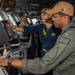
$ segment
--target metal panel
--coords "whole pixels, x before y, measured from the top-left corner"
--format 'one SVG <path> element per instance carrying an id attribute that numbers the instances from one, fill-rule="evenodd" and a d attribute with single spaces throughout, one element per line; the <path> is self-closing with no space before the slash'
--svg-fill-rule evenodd
<path id="1" fill-rule="evenodd" d="M 0 21 L 0 44 L 4 44 L 9 41 L 9 38 L 4 27 L 3 23 Z"/>

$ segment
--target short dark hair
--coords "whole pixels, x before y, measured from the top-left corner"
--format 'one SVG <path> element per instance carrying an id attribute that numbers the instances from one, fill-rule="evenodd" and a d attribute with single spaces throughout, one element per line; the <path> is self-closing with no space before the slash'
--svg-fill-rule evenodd
<path id="1" fill-rule="evenodd" d="M 58 13 L 61 17 L 66 16 L 68 16 L 70 20 L 72 20 L 72 16 L 70 16 L 61 12 L 58 12 Z"/>

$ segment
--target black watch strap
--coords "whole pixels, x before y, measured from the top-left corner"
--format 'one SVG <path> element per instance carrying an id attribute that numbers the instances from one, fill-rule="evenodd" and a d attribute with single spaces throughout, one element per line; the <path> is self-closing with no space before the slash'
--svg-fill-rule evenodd
<path id="1" fill-rule="evenodd" d="M 8 67 L 9 66 L 10 66 L 13 60 L 12 58 L 7 58 Z"/>

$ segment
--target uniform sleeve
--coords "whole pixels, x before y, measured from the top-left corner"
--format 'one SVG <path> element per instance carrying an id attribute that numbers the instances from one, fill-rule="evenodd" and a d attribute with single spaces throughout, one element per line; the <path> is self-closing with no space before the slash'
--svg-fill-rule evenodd
<path id="1" fill-rule="evenodd" d="M 27 34 L 34 33 L 34 32 L 38 33 L 38 27 L 40 26 L 24 26 L 24 33 Z"/>
<path id="2" fill-rule="evenodd" d="M 56 45 L 50 50 L 46 53 L 44 57 L 40 58 L 36 58 L 32 60 L 22 60 L 22 70 L 23 72 L 28 71 L 35 74 L 43 74 L 49 71 L 57 65 L 67 58 L 70 54 L 71 53 L 73 52 L 74 48 L 74 44 L 75 42 L 73 38 L 75 38 L 73 36 L 69 37 L 67 37 L 63 36 L 59 38 L 58 43 L 56 43 Z"/>

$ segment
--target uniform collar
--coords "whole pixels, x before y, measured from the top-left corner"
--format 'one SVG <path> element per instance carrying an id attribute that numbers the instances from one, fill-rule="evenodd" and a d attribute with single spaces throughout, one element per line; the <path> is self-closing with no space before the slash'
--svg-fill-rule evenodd
<path id="1" fill-rule="evenodd" d="M 61 34 L 62 34 L 67 31 L 71 28 L 75 28 L 75 22 L 71 21 L 73 22 L 70 22 L 62 32 Z"/>

